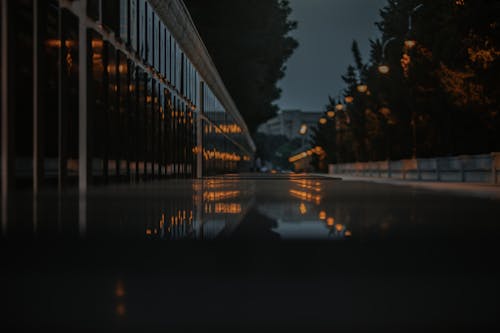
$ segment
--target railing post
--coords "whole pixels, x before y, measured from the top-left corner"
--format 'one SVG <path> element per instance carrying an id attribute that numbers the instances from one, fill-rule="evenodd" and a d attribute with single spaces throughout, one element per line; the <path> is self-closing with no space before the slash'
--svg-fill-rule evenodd
<path id="1" fill-rule="evenodd" d="M 440 160 L 439 158 L 435 158 L 435 167 L 436 179 L 437 181 L 441 181 L 440 166 Z"/>
<path id="2" fill-rule="evenodd" d="M 491 159 L 492 179 L 492 183 L 496 185 L 500 183 L 499 182 L 498 172 L 500 169 L 500 152 L 495 152 L 491 154 Z"/>
<path id="3" fill-rule="evenodd" d="M 465 182 L 466 181 L 465 168 L 464 156 L 459 156 L 460 166 L 461 182 Z"/>
<path id="4" fill-rule="evenodd" d="M 414 160 L 417 171 L 417 180 L 421 181 L 422 179 L 421 170 L 419 160 L 420 159 L 416 158 Z"/>

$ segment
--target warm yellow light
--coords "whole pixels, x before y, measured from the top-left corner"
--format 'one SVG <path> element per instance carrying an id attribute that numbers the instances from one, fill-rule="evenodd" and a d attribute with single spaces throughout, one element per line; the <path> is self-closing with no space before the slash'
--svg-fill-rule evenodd
<path id="1" fill-rule="evenodd" d="M 348 230 L 345 232 L 345 236 L 347 237 L 351 237 L 352 236 L 352 232 Z"/>
<path id="2" fill-rule="evenodd" d="M 379 73 L 384 74 L 388 74 L 390 71 L 390 67 L 387 65 L 380 65 L 378 68 Z"/>
<path id="3" fill-rule="evenodd" d="M 382 107 L 379 111 L 379 113 L 380 113 L 385 116 L 387 117 L 388 116 L 391 114 L 391 110 L 390 109 L 386 107 Z"/>
<path id="4" fill-rule="evenodd" d="M 330 227 L 334 226 L 335 222 L 335 219 L 332 217 L 328 217 L 326 221 L 327 221 L 327 225 Z"/>
<path id="5" fill-rule="evenodd" d="M 101 40 L 92 40 L 91 43 L 92 48 L 102 48 L 103 46 L 103 41 Z"/>
<path id="6" fill-rule="evenodd" d="M 330 118 L 334 118 L 336 114 L 335 111 L 328 111 L 327 113 L 327 117 Z"/>
<path id="7" fill-rule="evenodd" d="M 319 122 L 321 125 L 325 125 L 327 123 L 327 119 L 323 117 L 321 118 L 320 118 Z"/>
<path id="8" fill-rule="evenodd" d="M 368 88 L 368 86 L 364 84 L 361 84 L 357 86 L 357 90 L 358 92 L 363 93 L 367 92 Z"/>
<path id="9" fill-rule="evenodd" d="M 355 99 L 351 96 L 346 96 L 345 98 L 345 102 L 349 104 L 353 102 L 354 100 Z"/>
<path id="10" fill-rule="evenodd" d="M 126 309 L 125 304 L 121 303 L 119 303 L 116 308 L 116 314 L 119 316 L 124 316 L 126 313 Z"/>
<path id="11" fill-rule="evenodd" d="M 299 208 L 301 215 L 305 215 L 307 212 L 307 208 L 304 203 L 301 203 Z"/>
<path id="12" fill-rule="evenodd" d="M 305 135 L 307 133 L 308 129 L 308 128 L 307 124 L 302 124 L 300 128 L 299 132 L 301 135 Z"/>
<path id="13" fill-rule="evenodd" d="M 336 108 L 337 111 L 343 111 L 344 107 L 344 105 L 340 103 L 338 104 L 337 104 L 335 108 Z"/>
<path id="14" fill-rule="evenodd" d="M 115 290 L 115 293 L 116 297 L 124 297 L 125 295 L 125 290 L 123 282 L 120 279 L 117 283 Z"/>
<path id="15" fill-rule="evenodd" d="M 343 229 L 344 228 L 342 224 L 337 224 L 335 227 L 338 232 L 341 232 Z"/>
<path id="16" fill-rule="evenodd" d="M 415 47 L 417 42 L 415 40 L 409 39 L 410 40 L 405 40 L 404 44 L 407 49 L 411 49 Z"/>
<path id="17" fill-rule="evenodd" d="M 319 214 L 319 219 L 322 220 L 326 220 L 327 216 L 326 212 L 325 211 L 321 211 Z"/>

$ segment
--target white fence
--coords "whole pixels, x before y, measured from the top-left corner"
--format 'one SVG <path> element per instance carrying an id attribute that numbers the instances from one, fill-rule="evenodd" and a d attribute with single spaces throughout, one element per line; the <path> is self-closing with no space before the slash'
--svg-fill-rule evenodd
<path id="1" fill-rule="evenodd" d="M 329 173 L 339 175 L 348 175 L 370 177 L 386 178 L 408 180 L 434 181 L 453 182 L 472 182 L 498 184 L 500 183 L 500 153 L 490 153 L 492 154 L 474 155 L 465 155 L 454 157 L 442 157 L 426 159 L 414 159 L 394 161 L 384 161 L 360 163 L 334 164 L 329 166 Z"/>

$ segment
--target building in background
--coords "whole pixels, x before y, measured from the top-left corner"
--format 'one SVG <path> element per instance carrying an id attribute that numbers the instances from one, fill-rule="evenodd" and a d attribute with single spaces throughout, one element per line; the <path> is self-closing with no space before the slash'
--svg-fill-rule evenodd
<path id="1" fill-rule="evenodd" d="M 225 87 L 184 5 L 181 0 L 0 0 L 1 86 L 1 115 L 0 119 L 2 194 L 19 185 L 32 186 L 35 192 L 44 185 L 53 184 L 60 188 L 77 183 L 82 191 L 90 184 L 172 177 L 192 177 L 239 170 L 250 165 L 255 148 L 245 123 Z"/>
<path id="2" fill-rule="evenodd" d="M 278 115 L 258 127 L 257 132 L 269 135 L 282 135 L 291 140 L 298 138 L 303 138 L 306 145 L 309 140 L 312 132 L 310 128 L 317 127 L 318 121 L 325 112 L 315 111 L 308 112 L 299 110 L 283 110 L 278 112 Z"/>

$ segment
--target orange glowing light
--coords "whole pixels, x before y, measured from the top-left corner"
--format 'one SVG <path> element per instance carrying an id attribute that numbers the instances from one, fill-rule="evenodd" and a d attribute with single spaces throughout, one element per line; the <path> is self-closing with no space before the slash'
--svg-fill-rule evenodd
<path id="1" fill-rule="evenodd" d="M 120 280 L 118 280 L 117 283 L 115 290 L 115 296 L 120 298 L 125 296 L 125 290 L 123 282 Z"/>
<path id="2" fill-rule="evenodd" d="M 341 232 L 343 229 L 344 228 L 342 224 L 339 224 L 335 225 L 336 230 L 339 232 Z"/>
<path id="3" fill-rule="evenodd" d="M 116 314 L 119 316 L 124 316 L 126 313 L 126 308 L 124 304 L 122 303 L 121 303 L 117 305 L 116 310 Z"/>
<path id="4" fill-rule="evenodd" d="M 301 215 L 305 215 L 307 212 L 307 208 L 305 204 L 303 203 L 301 203 L 299 207 L 299 210 Z"/>
<path id="5" fill-rule="evenodd" d="M 299 134 L 304 135 L 306 134 L 308 130 L 308 126 L 306 124 L 302 124 L 299 131 Z"/>
<path id="6" fill-rule="evenodd" d="M 92 48 L 102 48 L 103 46 L 103 41 L 101 40 L 92 40 L 91 43 Z"/>
<path id="7" fill-rule="evenodd" d="M 410 40 L 405 40 L 404 44 L 407 49 L 411 49 L 415 47 L 417 43 L 415 40 L 408 39 Z"/>
<path id="8" fill-rule="evenodd" d="M 326 221 L 327 221 L 327 226 L 331 227 L 334 226 L 335 222 L 335 219 L 332 217 L 328 217 Z"/>
<path id="9" fill-rule="evenodd" d="M 327 216 L 326 212 L 325 211 L 321 211 L 319 214 L 319 219 L 322 220 L 326 220 Z"/>
<path id="10" fill-rule="evenodd" d="M 328 111 L 327 113 L 327 117 L 331 119 L 332 118 L 334 118 L 336 114 L 335 111 Z"/>
<path id="11" fill-rule="evenodd" d="M 321 125 L 325 125 L 327 123 L 327 119 L 323 117 L 321 118 L 320 118 L 319 122 Z"/>
<path id="12" fill-rule="evenodd" d="M 384 74 L 384 75 L 389 73 L 390 71 L 390 67 L 387 65 L 380 65 L 378 68 L 379 73 Z"/>
<path id="13" fill-rule="evenodd" d="M 348 104 L 353 103 L 354 99 L 352 96 L 346 96 L 345 98 L 345 102 L 348 103 Z"/>
<path id="14" fill-rule="evenodd" d="M 366 93 L 368 90 L 368 86 L 364 84 L 361 84 L 357 86 L 357 91 L 360 93 Z"/>

